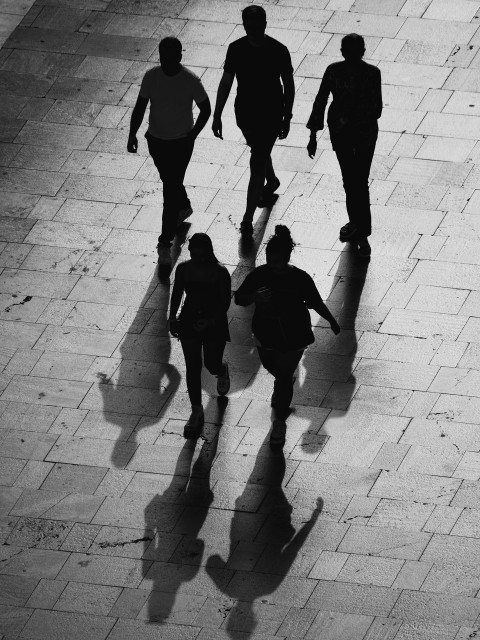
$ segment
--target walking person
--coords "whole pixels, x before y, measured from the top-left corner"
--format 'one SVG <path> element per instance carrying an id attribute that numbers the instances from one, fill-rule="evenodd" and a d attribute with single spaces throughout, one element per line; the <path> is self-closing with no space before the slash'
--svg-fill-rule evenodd
<path id="1" fill-rule="evenodd" d="M 324 128 L 324 114 L 330 92 L 333 100 L 329 108 L 327 120 L 332 146 L 336 154 L 341 170 L 346 197 L 346 205 L 349 221 L 340 229 L 340 241 L 351 242 L 356 245 L 359 257 L 368 258 L 372 251 L 367 237 L 371 235 L 371 217 L 369 187 L 369 175 L 378 133 L 378 121 L 382 112 L 381 74 L 378 68 L 363 61 L 365 50 L 364 38 L 357 34 L 353 33 L 342 38 L 341 51 L 344 61 L 337 62 L 328 66 L 322 79 L 307 126 L 311 133 L 307 148 L 310 158 L 314 157 L 317 147 L 316 132 Z"/>
<path id="2" fill-rule="evenodd" d="M 174 283 L 171 298 L 168 325 L 170 333 L 180 340 L 185 359 L 187 389 L 192 407 L 190 417 L 184 428 L 184 437 L 189 438 L 198 437 L 204 424 L 204 416 L 201 393 L 202 351 L 205 366 L 211 374 L 217 376 L 217 391 L 219 395 L 226 395 L 230 387 L 230 381 L 228 364 L 223 358 L 226 342 L 230 340 L 227 313 L 231 300 L 231 279 L 227 268 L 219 263 L 215 255 L 210 237 L 204 233 L 194 233 L 189 242 L 190 259 L 178 265 L 175 272 Z M 179 317 L 176 317 L 185 293 L 185 297 Z"/>
<path id="3" fill-rule="evenodd" d="M 278 41 L 265 34 L 267 22 L 265 10 L 261 6 L 250 5 L 242 10 L 242 20 L 246 35 L 230 44 L 227 51 L 223 74 L 218 89 L 212 127 L 215 136 L 222 139 L 222 112 L 229 96 L 234 78 L 237 78 L 237 93 L 235 101 L 235 111 L 236 121 L 251 151 L 250 164 L 250 178 L 248 186 L 246 208 L 240 228 L 242 235 L 249 237 L 253 234 L 253 218 L 257 206 L 265 206 L 271 200 L 274 193 L 280 187 L 280 183 L 274 171 L 271 154 L 276 138 L 285 139 L 289 133 L 295 90 L 292 64 L 288 49 Z"/>
<path id="4" fill-rule="evenodd" d="M 286 420 L 293 395 L 294 374 L 307 346 L 314 342 L 310 316 L 308 309 L 313 309 L 330 324 L 332 331 L 337 335 L 340 331 L 340 327 L 324 303 L 310 275 L 306 272 L 290 264 L 291 253 L 295 245 L 290 234 L 290 230 L 284 225 L 277 225 L 274 234 L 266 244 L 266 264 L 258 267 L 247 276 L 235 295 L 235 303 L 245 307 L 255 302 L 255 310 L 252 321 L 252 328 L 260 359 L 265 369 L 274 376 L 274 388 L 271 402 L 275 417 L 270 438 L 271 447 L 280 447 L 284 445 L 286 432 Z"/>
<path id="5" fill-rule="evenodd" d="M 141 125 L 148 103 L 150 102 L 149 124 L 146 136 L 149 152 L 159 172 L 163 185 L 163 205 L 162 228 L 157 247 L 159 265 L 171 265 L 170 249 L 178 225 L 193 213 L 192 207 L 183 183 L 186 171 L 193 152 L 195 140 L 206 124 L 211 113 L 210 101 L 198 76 L 181 64 L 182 54 L 182 46 L 180 41 L 173 37 L 165 37 L 159 44 L 160 65 L 148 70 L 143 78 L 137 100 L 132 113 L 127 148 L 130 153 L 136 153 L 138 148 L 137 132 Z M 199 113 L 195 123 L 193 117 L 193 101 L 199 107 Z"/>

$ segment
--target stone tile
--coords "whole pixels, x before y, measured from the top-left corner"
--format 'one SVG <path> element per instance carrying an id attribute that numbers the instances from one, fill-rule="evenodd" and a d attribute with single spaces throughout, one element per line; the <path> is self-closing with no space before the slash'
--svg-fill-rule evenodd
<path id="1" fill-rule="evenodd" d="M 405 335 L 421 338 L 429 338 L 433 335 L 438 339 L 454 340 L 461 335 L 461 331 L 465 324 L 465 317 L 452 315 L 443 313 L 423 312 L 407 309 L 392 309 L 387 316 L 380 330 L 383 333 L 387 333 Z M 417 280 L 421 280 L 420 271 L 415 279 L 415 270 L 410 279 Z M 434 367 L 430 370 L 434 373 Z M 423 261 L 421 265 L 426 264 Z"/>
<path id="2" fill-rule="evenodd" d="M 454 596 L 439 594 L 431 594 L 414 591 L 404 590 L 399 597 L 392 611 L 392 615 L 412 620 L 450 624 L 454 623 L 459 624 L 471 624 L 477 617 L 480 604 L 476 599 L 463 596 Z"/>
<path id="3" fill-rule="evenodd" d="M 404 474 L 397 472 L 382 471 L 378 479 L 372 489 L 370 495 L 397 500 L 411 500 L 416 499 L 426 503 L 439 504 L 449 504 L 458 489 L 460 485 L 460 481 L 452 478 L 445 478 L 434 476 L 424 476 L 421 474 L 411 472 Z"/>
<path id="4" fill-rule="evenodd" d="M 30 549 L 23 550 L 19 548 L 13 547 L 14 555 L 4 561 L 0 570 L 1 574 L 26 577 L 31 576 L 38 578 L 54 578 L 57 574 L 67 559 L 69 554 L 54 550 Z"/>
<path id="5" fill-rule="evenodd" d="M 79 640 L 85 636 L 85 632 L 93 640 L 105 640 L 114 624 L 114 620 L 107 617 L 59 612 L 55 611 L 41 610 L 36 610 L 23 630 L 22 634 L 24 638 L 31 640 L 35 639 L 44 640 L 64 637 L 65 630 L 68 629 L 68 635 L 74 640 Z"/>
<path id="6" fill-rule="evenodd" d="M 113 331 L 104 331 L 89 329 L 65 327 L 48 327 L 37 344 L 37 348 L 53 351 L 91 355 L 99 355 L 110 356 L 113 352 L 122 337 Z"/>
<path id="7" fill-rule="evenodd" d="M 431 65 L 422 65 L 411 63 L 406 63 L 382 61 L 378 65 L 382 73 L 383 83 L 388 84 L 413 87 L 420 87 L 428 89 L 442 88 L 451 70 Z M 449 89 L 455 87 L 445 87 Z"/>
<path id="8" fill-rule="evenodd" d="M 393 558 L 415 560 L 419 559 L 432 536 L 426 533 L 390 527 L 375 527 L 356 525 L 351 525 L 345 536 L 338 547 L 339 552 L 370 555 Z"/>
<path id="9" fill-rule="evenodd" d="M 80 583 L 69 582 L 54 606 L 54 610 L 59 611 L 69 611 L 81 613 L 85 613 L 90 615 L 107 616 L 110 610 L 121 593 L 121 588 L 96 585 L 88 585 Z"/>
<path id="10" fill-rule="evenodd" d="M 124 442 L 116 443 L 106 440 L 84 439 L 65 436 L 61 436 L 49 454 L 49 461 L 54 462 L 60 462 L 68 464 L 83 464 L 92 466 L 105 467 L 115 466 L 120 468 L 126 465 L 136 449 L 136 443 Z"/>
<path id="11" fill-rule="evenodd" d="M 125 94 L 127 87 L 124 83 L 112 81 L 85 78 L 65 77 L 60 76 L 54 82 L 48 92 L 48 98 L 59 100 L 69 100 L 74 94 L 77 100 L 92 103 L 112 105 L 116 105 L 122 98 Z"/>
<path id="12" fill-rule="evenodd" d="M 403 529 L 411 531 L 420 531 L 423 527 L 434 509 L 434 506 L 430 504 L 423 504 L 411 501 L 391 500 L 387 500 L 381 499 L 375 510 L 372 514 L 369 520 L 369 526 L 389 527 Z"/>
<path id="13" fill-rule="evenodd" d="M 335 611 L 365 615 L 385 616 L 389 614 L 399 595 L 399 591 L 373 585 L 357 585 L 339 582 L 319 581 L 307 604 L 308 607 L 314 607 L 323 611 Z"/>
<path id="14" fill-rule="evenodd" d="M 365 584 L 391 587 L 399 571 L 403 564 L 403 560 L 390 558 L 376 558 L 354 554 L 351 554 L 348 558 L 338 575 L 338 581 L 343 582 L 351 582 L 357 584 Z"/>
<path id="15" fill-rule="evenodd" d="M 431 568 L 431 563 L 414 561 L 407 560 L 403 565 L 393 584 L 393 588 L 401 589 L 418 590 L 420 589 Z"/>
<path id="16" fill-rule="evenodd" d="M 77 407 L 87 392 L 90 387 L 90 383 L 78 382 L 66 380 L 59 381 L 30 376 L 21 376 L 15 375 L 2 394 L 2 398 L 6 400 L 34 402 L 40 404 L 52 404 L 69 407 Z"/>
<path id="17" fill-rule="evenodd" d="M 21 518 L 17 525 L 10 535 L 7 539 L 7 544 L 11 544 L 20 547 L 28 547 L 48 549 L 59 549 L 68 532 L 71 527 L 68 523 L 42 519 L 26 518 Z"/>

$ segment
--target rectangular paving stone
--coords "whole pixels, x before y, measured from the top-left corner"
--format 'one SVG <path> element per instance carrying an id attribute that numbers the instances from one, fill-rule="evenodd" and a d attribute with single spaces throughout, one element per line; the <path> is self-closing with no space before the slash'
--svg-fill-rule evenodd
<path id="1" fill-rule="evenodd" d="M 328 581 L 319 581 L 313 593 L 308 601 L 307 606 L 325 611 L 334 611 L 353 614 L 380 616 L 388 616 L 399 596 L 400 591 L 374 585 L 357 585 L 345 583 Z"/>
<path id="2" fill-rule="evenodd" d="M 69 436 L 60 436 L 57 443 L 53 447 L 48 455 L 48 461 L 73 464 L 81 464 L 102 467 L 125 467 L 134 452 L 136 448 L 136 444 L 132 442 L 122 442 L 116 443 L 113 441 L 82 438 L 76 438 Z"/>
<path id="3" fill-rule="evenodd" d="M 444 340 L 455 340 L 459 335 L 466 321 L 466 317 L 453 315 L 406 309 L 392 309 L 388 314 L 380 329 L 380 333 L 386 333 L 409 336 L 428 339 L 433 335 Z M 408 280 L 424 280 L 418 270 L 418 276 L 415 278 L 417 267 Z M 430 367 L 429 370 L 434 372 L 434 367 Z M 420 265 L 426 264 L 422 261 Z"/>
<path id="4" fill-rule="evenodd" d="M 45 325 L 25 323 L 20 321 L 14 323 L 4 320 L 0 320 L 0 335 L 2 342 L 13 350 L 20 349 L 29 349 L 33 347 L 45 329 Z"/>
<path id="5" fill-rule="evenodd" d="M 5 457 L 9 457 L 27 460 L 42 460 L 47 454 L 54 444 L 57 438 L 56 434 L 45 434 L 18 430 L 2 429 L 0 432 L 0 441 L 2 445 L 2 453 Z"/>
<path id="6" fill-rule="evenodd" d="M 114 558 L 76 553 L 72 553 L 58 575 L 58 578 L 70 581 L 117 586 L 138 586 L 142 576 L 142 564 L 140 560 L 116 557 Z"/>
<path id="7" fill-rule="evenodd" d="M 349 33 L 355 28 L 361 31 L 364 35 L 386 37 L 395 37 L 406 20 L 397 16 L 377 15 L 362 13 L 348 13 L 339 11 L 334 13 L 332 17 L 325 26 L 324 31 L 332 33 Z"/>
<path id="8" fill-rule="evenodd" d="M 21 606 L 25 604 L 37 585 L 39 581 L 34 577 L 11 576 L 2 575 L 0 578 L 0 603 L 3 605 L 8 605 Z"/>
<path id="9" fill-rule="evenodd" d="M 142 182 L 117 178 L 81 175 L 71 175 L 65 182 L 59 193 L 63 197 L 79 199 L 88 199 L 97 200 L 103 202 L 114 202 L 122 204 L 129 204 L 133 199 L 136 193 L 141 186 Z"/>
<path id="10" fill-rule="evenodd" d="M 355 369 L 355 378 L 360 383 L 382 386 L 386 385 L 390 387 L 408 389 L 427 390 L 432 382 L 437 372 L 437 368 L 426 365 L 386 361 L 363 358 Z"/>
<path id="11" fill-rule="evenodd" d="M 29 640 L 61 640 L 67 636 L 73 640 L 79 640 L 85 637 L 85 633 L 93 640 L 105 640 L 114 624 L 114 619 L 104 616 L 84 615 L 76 613 L 67 613 L 55 611 L 40 610 L 36 610 L 26 625 L 22 633 L 22 637 Z"/>
<path id="12" fill-rule="evenodd" d="M 30 549 L 24 549 L 13 547 L 16 553 L 11 557 L 3 562 L 0 571 L 1 574 L 26 577 L 30 576 L 40 578 L 55 578 L 61 568 L 70 554 L 54 550 Z"/>
<path id="13" fill-rule="evenodd" d="M 74 300 L 82 301 L 103 303 L 112 305 L 139 306 L 147 291 L 148 284 L 133 282 L 126 280 L 117 280 L 108 278 L 92 277 L 84 276 L 78 282 L 71 292 L 69 297 Z"/>
<path id="14" fill-rule="evenodd" d="M 344 553 L 351 553 L 412 560 L 418 560 L 422 554 L 430 539 L 432 534 L 416 531 L 410 531 L 390 526 L 373 526 L 351 525 L 345 536 L 338 547 L 338 551 Z"/>
<path id="15" fill-rule="evenodd" d="M 432 594 L 415 591 L 404 590 L 399 597 L 390 615 L 411 621 L 423 621 L 442 622 L 446 624 L 462 624 L 466 625 L 471 624 L 475 621 L 480 611 L 480 602 L 475 598 L 471 598 L 463 596 L 455 596 L 440 594 Z"/>
<path id="16" fill-rule="evenodd" d="M 399 571 L 403 564 L 403 560 L 388 558 L 376 558 L 355 554 L 351 554 L 343 566 L 337 578 L 338 582 L 349 582 L 357 584 L 364 584 L 391 587 Z"/>
<path id="17" fill-rule="evenodd" d="M 6 168 L 1 172 L 0 183 L 0 188 L 2 191 L 19 192 L 24 192 L 41 195 L 55 196 L 66 179 L 67 175 L 62 173 L 56 173 L 49 171 L 39 171 L 32 169 Z"/>
<path id="18" fill-rule="evenodd" d="M 76 282 L 79 276 L 56 274 L 48 274 L 32 271 L 12 269 L 4 269 L 0 275 L 0 287 L 3 293 L 15 294 L 21 296 L 35 295 L 47 298 L 57 297 L 60 298 L 66 298 Z"/>
<path id="19" fill-rule="evenodd" d="M 51 404 L 68 407 L 77 407 L 87 392 L 91 385 L 91 383 L 67 380 L 58 381 L 39 377 L 29 376 L 20 376 L 16 375 L 9 384 L 2 394 L 3 400 L 20 401 L 24 401 L 49 405 Z"/>
<path id="20" fill-rule="evenodd" d="M 382 73 L 382 79 L 385 84 L 430 88 L 442 88 L 451 70 L 433 65 L 424 65 L 408 63 L 381 61 L 378 66 Z"/>
<path id="21" fill-rule="evenodd" d="M 16 138 L 16 142 L 23 144 L 57 148 L 57 147 L 73 149 L 86 149 L 92 141 L 99 130 L 93 127 L 80 126 L 73 124 L 62 124 L 46 122 L 36 122 L 28 121 L 24 126 Z"/>
<path id="22" fill-rule="evenodd" d="M 124 83 L 112 81 L 107 81 L 85 78 L 65 77 L 59 76 L 49 89 L 47 96 L 49 98 L 60 100 L 70 100 L 74 95 L 76 100 L 93 103 L 116 105 L 122 99 L 129 85 Z"/>
<path id="23" fill-rule="evenodd" d="M 110 634 L 110 640 L 156 640 L 158 637 L 158 628 L 150 623 L 140 620 L 131 620 L 119 619 L 116 623 Z M 165 640 L 197 640 L 200 628 L 196 626 L 177 625 L 166 623 L 161 626 L 163 636 Z M 211 640 L 215 640 L 211 634 Z"/>
<path id="24" fill-rule="evenodd" d="M 99 355 L 110 356 L 113 352 L 121 339 L 121 334 L 111 331 L 104 331 L 72 327 L 58 327 L 50 326 L 43 334 L 40 341 L 37 344 L 37 348 L 52 351 L 56 351 L 89 355 Z"/>
<path id="25" fill-rule="evenodd" d="M 424 476 L 423 474 L 413 473 L 404 474 L 399 472 L 389 471 L 382 471 L 378 479 L 373 487 L 370 491 L 370 495 L 385 498 L 411 500 L 420 500 L 424 502 L 436 504 L 449 504 L 455 493 L 460 485 L 458 479 L 435 476 Z"/>
<path id="26" fill-rule="evenodd" d="M 52 51 L 62 53 L 75 53 L 78 48 L 86 36 L 80 33 L 66 32 L 39 28 L 17 27 L 8 40 L 8 47 L 15 49 L 23 49 L 43 51 Z"/>
<path id="27" fill-rule="evenodd" d="M 430 416 L 434 418 L 450 420 L 457 422 L 462 422 L 476 424 L 478 423 L 478 417 L 480 409 L 480 399 L 475 397 L 471 397 L 455 395 L 441 394 L 431 411 Z"/>

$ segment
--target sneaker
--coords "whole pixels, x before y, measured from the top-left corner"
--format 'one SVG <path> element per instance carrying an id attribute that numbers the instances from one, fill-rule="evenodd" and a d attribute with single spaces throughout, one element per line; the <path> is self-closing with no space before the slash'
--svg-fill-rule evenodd
<path id="1" fill-rule="evenodd" d="M 258 203 L 257 207 L 262 208 L 268 206 L 271 202 L 273 196 L 276 190 L 280 187 L 280 181 L 276 176 L 275 179 L 271 184 L 264 185 L 262 194 Z"/>
<path id="2" fill-rule="evenodd" d="M 157 246 L 158 260 L 158 264 L 161 266 L 171 266 L 171 262 L 170 247 L 159 243 Z"/>
<path id="3" fill-rule="evenodd" d="M 178 214 L 177 225 L 178 226 L 182 224 L 191 214 L 192 216 L 193 210 L 192 208 L 189 204 L 188 206 L 180 210 Z"/>
<path id="4" fill-rule="evenodd" d="M 200 435 L 202 428 L 204 424 L 204 413 L 202 405 L 192 405 L 192 411 L 190 417 L 185 425 L 183 434 L 186 439 L 192 438 L 196 438 Z"/>
<path id="5" fill-rule="evenodd" d="M 340 241 L 346 242 L 354 238 L 357 232 L 357 226 L 350 222 L 341 227 L 339 237 Z"/>
<path id="6" fill-rule="evenodd" d="M 249 237 L 253 236 L 253 225 L 251 221 L 246 220 L 242 220 L 240 224 L 240 231 L 241 235 L 245 237 Z"/>
<path id="7" fill-rule="evenodd" d="M 362 258 L 369 258 L 371 255 L 371 248 L 368 239 L 365 237 L 363 237 L 358 239 L 358 246 L 357 253 L 358 251 L 358 256 Z"/>
<path id="8" fill-rule="evenodd" d="M 287 428 L 285 420 L 277 418 L 273 422 L 272 431 L 270 435 L 270 446 L 273 448 L 278 448 L 282 447 L 285 443 L 286 435 L 286 428 Z"/>
<path id="9" fill-rule="evenodd" d="M 227 362 L 223 362 L 223 372 L 217 376 L 217 391 L 220 396 L 225 396 L 228 392 L 230 388 L 230 384 L 229 369 Z"/>

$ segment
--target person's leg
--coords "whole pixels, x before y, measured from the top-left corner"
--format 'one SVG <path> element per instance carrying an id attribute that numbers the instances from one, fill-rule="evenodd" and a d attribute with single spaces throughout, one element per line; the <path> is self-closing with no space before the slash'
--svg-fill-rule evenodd
<path id="1" fill-rule="evenodd" d="M 247 192 L 246 210 L 242 222 L 242 232 L 251 232 L 254 214 L 262 196 L 266 177 L 276 179 L 271 158 L 271 152 L 277 135 L 273 132 L 257 129 L 254 131 L 243 131 L 244 136 L 251 150 L 250 165 L 250 177 Z"/>
<path id="2" fill-rule="evenodd" d="M 338 160 L 342 176 L 346 199 L 346 207 L 350 225 L 356 225 L 357 223 L 357 178 L 355 170 L 355 150 L 353 144 L 348 141 L 341 143 L 337 143 L 334 149 Z"/>
<path id="3" fill-rule="evenodd" d="M 179 158 L 178 175 L 177 173 L 179 187 L 178 188 L 178 202 L 179 210 L 186 213 L 188 210 L 188 215 L 192 214 L 191 203 L 184 185 L 185 174 L 192 156 L 194 147 L 194 143 L 191 139 L 185 138 L 181 140 L 181 145 L 179 149 Z M 184 215 L 183 219 L 189 216 Z"/>
<path id="4" fill-rule="evenodd" d="M 230 388 L 230 381 L 228 364 L 223 358 L 226 342 L 225 340 L 216 340 L 208 339 L 203 341 L 203 349 L 204 363 L 207 370 L 213 375 L 217 377 L 217 391 L 219 395 L 226 395 Z"/>
<path id="5" fill-rule="evenodd" d="M 375 141 L 368 141 L 358 143 L 355 149 L 355 162 L 356 184 L 355 186 L 357 205 L 356 223 L 358 228 L 359 236 L 364 237 L 371 235 L 371 215 L 369 185 L 369 176 L 375 148 Z"/>
<path id="6" fill-rule="evenodd" d="M 285 421 L 288 415 L 291 402 L 293 397 L 294 375 L 298 365 L 303 355 L 303 350 L 296 350 L 285 352 L 275 352 L 276 358 L 275 368 L 276 374 L 274 389 L 276 399 L 274 407 L 275 417 Z"/>
<path id="7" fill-rule="evenodd" d="M 184 355 L 186 367 L 186 379 L 188 395 L 192 406 L 198 406 L 202 404 L 201 391 L 202 352 L 202 344 L 200 339 L 196 338 L 181 338 L 181 344 Z"/>
<path id="8" fill-rule="evenodd" d="M 162 248 L 170 247 L 173 236 L 170 231 L 172 211 L 174 207 L 173 202 L 175 198 L 175 190 L 172 184 L 172 174 L 170 161 L 172 154 L 172 150 L 170 142 L 156 138 L 147 133 L 146 137 L 150 154 L 159 173 L 163 186 L 163 202 L 162 225 L 162 231 L 158 241 L 159 256 Z"/>

